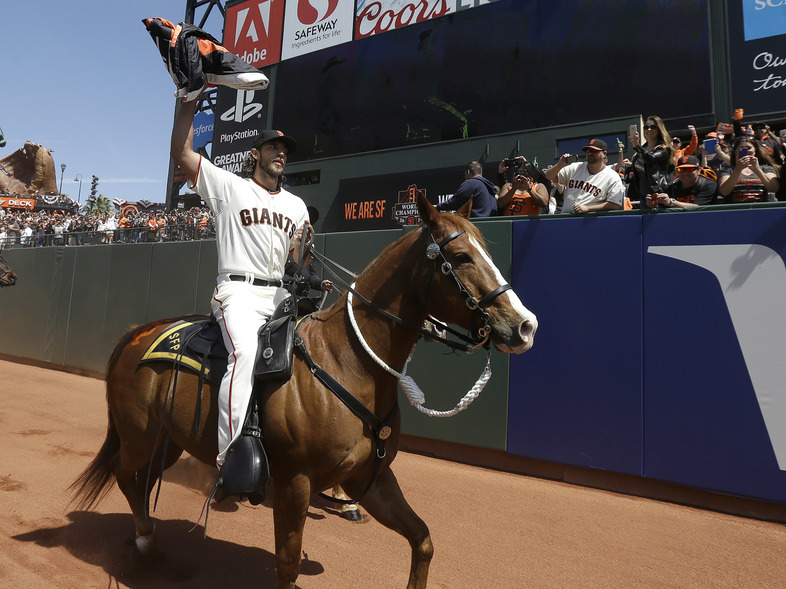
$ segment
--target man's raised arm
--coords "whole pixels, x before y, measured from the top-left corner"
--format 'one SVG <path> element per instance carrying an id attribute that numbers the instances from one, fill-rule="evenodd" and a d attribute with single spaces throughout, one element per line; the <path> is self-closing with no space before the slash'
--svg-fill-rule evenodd
<path id="1" fill-rule="evenodd" d="M 181 168 L 191 183 L 195 183 L 201 156 L 193 151 L 193 121 L 198 99 L 192 101 L 180 103 L 174 122 L 171 140 L 170 155 Z"/>

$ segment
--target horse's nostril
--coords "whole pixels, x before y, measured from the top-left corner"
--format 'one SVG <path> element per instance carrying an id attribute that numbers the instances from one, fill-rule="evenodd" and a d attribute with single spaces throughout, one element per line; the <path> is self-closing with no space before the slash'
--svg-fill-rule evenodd
<path id="1" fill-rule="evenodd" d="M 523 341 L 528 342 L 534 335 L 537 328 L 537 324 L 528 320 L 526 320 L 520 324 L 520 334 Z"/>

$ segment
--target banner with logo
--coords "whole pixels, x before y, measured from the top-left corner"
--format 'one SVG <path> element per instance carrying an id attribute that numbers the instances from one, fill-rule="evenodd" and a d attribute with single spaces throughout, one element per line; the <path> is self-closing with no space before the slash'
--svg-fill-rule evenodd
<path id="1" fill-rule="evenodd" d="M 786 295 L 786 207 L 687 214 L 666 214 L 549 220 L 531 219 L 512 222 L 512 280 L 513 289 L 537 316 L 541 326 L 531 351 L 511 358 L 507 452 L 531 458 L 627 474 L 733 495 L 786 503 L 786 368 L 782 358 L 786 340 L 786 317 L 778 306 Z"/>
<path id="2" fill-rule="evenodd" d="M 732 109 L 744 109 L 746 121 L 759 115 L 769 115 L 786 112 L 786 10 L 781 2 L 761 0 L 736 0 L 728 4 L 729 57 L 731 80 Z"/>
<path id="3" fill-rule="evenodd" d="M 0 197 L 0 207 L 9 208 L 16 208 L 33 210 L 35 207 L 35 199 L 22 198 L 14 197 L 15 198 L 7 197 Z"/>
<path id="4" fill-rule="evenodd" d="M 216 105 L 214 113 L 215 119 L 211 157 L 214 164 L 227 170 L 238 173 L 246 156 L 250 150 L 253 142 L 265 126 L 266 118 L 264 107 L 268 100 L 267 95 L 268 90 L 260 91 L 241 91 L 222 86 L 218 86 Z"/>
<path id="5" fill-rule="evenodd" d="M 205 146 L 212 141 L 214 126 L 214 114 L 211 112 L 200 112 L 195 115 L 193 126 L 194 130 L 193 147 L 195 150 Z"/>
<path id="6" fill-rule="evenodd" d="M 237 55 L 244 61 L 257 68 L 271 65 L 280 61 L 285 0 L 245 0 L 227 5 L 226 12 L 224 38 L 223 44 L 228 50 Z"/>
<path id="7" fill-rule="evenodd" d="M 357 39 L 405 27 L 414 24 L 438 18 L 443 16 L 493 3 L 499 0 L 358 0 L 356 11 L 355 38 Z"/>
<path id="8" fill-rule="evenodd" d="M 351 41 L 353 37 L 354 13 L 354 0 L 287 0 L 285 14 L 282 47 L 282 60 L 295 57 Z"/>
<path id="9" fill-rule="evenodd" d="M 340 180 L 338 193 L 327 214 L 322 228 L 324 232 L 356 231 L 398 228 L 402 225 L 415 225 L 420 222 L 415 202 L 416 192 L 423 191 L 430 202 L 435 204 L 449 199 L 463 180 L 463 167 L 452 168 L 448 167 L 434 170 L 413 171 L 396 174 Z"/>

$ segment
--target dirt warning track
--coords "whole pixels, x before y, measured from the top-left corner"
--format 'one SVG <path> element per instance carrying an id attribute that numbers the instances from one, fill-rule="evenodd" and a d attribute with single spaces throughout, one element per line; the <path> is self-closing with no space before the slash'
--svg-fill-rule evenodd
<path id="1" fill-rule="evenodd" d="M 523 588 L 781 588 L 786 578 L 786 526 L 528 477 L 477 468 L 403 452 L 392 466 L 410 503 L 430 527 L 435 547 L 429 582 L 430 589 Z M 0 586 L 20 588 L 156 588 L 275 587 L 272 513 L 269 506 L 227 501 L 211 510 L 206 537 L 202 525 L 191 531 L 201 512 L 211 471 L 185 457 L 167 474 L 155 512 L 157 549 L 152 559 L 141 560 L 133 549 L 133 521 L 123 495 L 115 487 L 94 512 L 73 511 L 66 489 L 99 449 L 107 429 L 103 381 L 0 360 L 0 571 Z M 360 524 L 342 520 L 328 503 L 313 501 L 304 533 L 303 562 L 298 584 L 303 589 L 405 589 L 410 551 L 404 539 L 366 516 Z"/>

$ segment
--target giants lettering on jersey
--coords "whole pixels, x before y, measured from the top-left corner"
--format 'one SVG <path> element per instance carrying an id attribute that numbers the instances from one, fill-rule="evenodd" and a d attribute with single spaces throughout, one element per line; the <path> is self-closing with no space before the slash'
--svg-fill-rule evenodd
<path id="1" fill-rule="evenodd" d="M 581 180 L 575 180 L 571 179 L 568 183 L 568 187 L 574 189 L 580 190 L 592 195 L 596 198 L 600 197 L 601 193 L 601 189 L 585 181 Z"/>
<path id="2" fill-rule="evenodd" d="M 287 233 L 291 239 L 294 235 L 296 227 L 295 223 L 289 218 L 280 213 L 270 213 L 267 208 L 262 208 L 261 211 L 256 207 L 250 210 L 248 209 L 243 209 L 239 212 L 242 225 L 247 227 L 253 224 L 267 224 L 282 230 Z"/>

